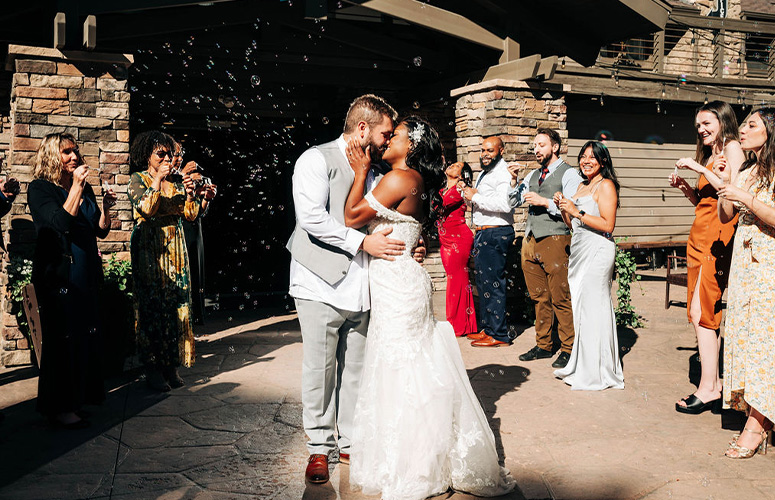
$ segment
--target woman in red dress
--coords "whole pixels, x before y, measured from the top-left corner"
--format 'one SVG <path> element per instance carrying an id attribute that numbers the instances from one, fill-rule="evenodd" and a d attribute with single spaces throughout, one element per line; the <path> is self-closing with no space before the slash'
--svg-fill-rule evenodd
<path id="1" fill-rule="evenodd" d="M 441 259 L 447 275 L 446 302 L 446 316 L 458 337 L 477 332 L 477 325 L 473 300 L 472 287 L 469 280 L 468 263 L 473 244 L 473 235 L 465 220 L 466 205 L 458 189 L 458 183 L 462 182 L 470 186 L 473 176 L 471 168 L 466 162 L 457 162 L 448 166 L 445 171 L 447 182 L 445 187 L 441 189 L 442 203 L 440 210 L 440 218 L 437 222 L 439 236 Z"/>

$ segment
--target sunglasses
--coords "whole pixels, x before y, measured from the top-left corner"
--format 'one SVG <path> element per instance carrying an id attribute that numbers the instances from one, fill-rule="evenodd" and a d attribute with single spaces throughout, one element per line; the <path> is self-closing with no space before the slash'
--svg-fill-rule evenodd
<path id="1" fill-rule="evenodd" d="M 154 151 L 154 153 L 157 157 L 157 158 L 161 160 L 167 157 L 171 160 L 173 157 L 173 153 L 170 152 L 165 150 L 156 150 L 158 151 Z"/>

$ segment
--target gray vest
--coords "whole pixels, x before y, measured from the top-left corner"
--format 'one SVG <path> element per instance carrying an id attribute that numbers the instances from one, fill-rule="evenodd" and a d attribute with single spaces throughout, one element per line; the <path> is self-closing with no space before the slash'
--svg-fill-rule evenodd
<path id="1" fill-rule="evenodd" d="M 533 234 L 536 239 L 554 235 L 567 235 L 570 231 L 560 215 L 554 216 L 549 213 L 545 207 L 529 206 L 526 230 L 526 235 Z M 563 161 L 556 169 L 545 178 L 543 183 L 539 186 L 540 170 L 535 171 L 531 178 L 529 185 L 529 191 L 534 192 L 547 199 L 552 199 L 553 195 L 558 191 L 562 192 L 562 178 L 566 171 L 573 168 Z"/>
<path id="2" fill-rule="evenodd" d="M 295 260 L 332 286 L 344 278 L 348 271 L 352 260 L 354 256 L 337 247 L 325 243 L 310 235 L 300 227 L 297 221 L 295 229 L 286 246 Z M 329 183 L 329 197 L 326 208 L 332 217 L 338 222 L 344 225 L 344 207 L 354 179 L 354 174 L 346 158 L 342 155 L 337 143 L 335 141 L 314 147 L 323 155 L 327 168 Z M 365 226 L 362 231 L 366 231 Z"/>

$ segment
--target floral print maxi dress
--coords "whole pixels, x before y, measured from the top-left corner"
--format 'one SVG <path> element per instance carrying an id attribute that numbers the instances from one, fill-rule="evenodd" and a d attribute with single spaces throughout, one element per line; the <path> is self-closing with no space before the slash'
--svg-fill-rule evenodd
<path id="1" fill-rule="evenodd" d="M 161 192 L 151 187 L 153 180 L 148 171 L 132 173 L 128 195 L 133 207 L 136 224 L 131 237 L 131 252 L 136 308 L 136 332 L 141 359 L 145 364 L 159 367 L 190 366 L 194 364 L 195 354 L 191 310 L 190 272 L 181 218 L 191 221 L 197 219 L 202 200 L 187 201 L 183 185 L 169 183 Z"/>
<path id="2" fill-rule="evenodd" d="M 728 293 L 728 307 L 725 325 L 723 394 L 725 407 L 745 411 L 749 404 L 770 420 L 775 420 L 775 324 L 772 313 L 775 308 L 775 229 L 762 221 L 742 205 L 735 239 Z M 771 207 L 775 206 L 773 198 L 773 184 L 767 189 L 761 189 L 756 182 L 748 191 L 759 201 Z M 743 190 L 751 169 L 740 172 L 735 184 Z"/>

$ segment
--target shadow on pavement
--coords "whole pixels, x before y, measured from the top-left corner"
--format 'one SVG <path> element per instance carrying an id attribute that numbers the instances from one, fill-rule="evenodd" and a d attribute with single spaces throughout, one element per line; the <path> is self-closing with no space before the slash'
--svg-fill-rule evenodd
<path id="1" fill-rule="evenodd" d="M 36 394 L 32 394 L 30 399 L 3 409 L 5 417 L 0 426 L 0 488 L 8 485 L 77 448 L 103 435 L 117 444 L 111 456 L 100 455 L 92 458 L 102 463 L 104 473 L 111 474 L 118 451 L 118 438 L 124 422 L 175 395 L 182 395 L 187 390 L 209 381 L 209 377 L 263 361 L 266 354 L 287 345 L 301 341 L 297 320 L 288 318 L 287 311 L 258 310 L 234 312 L 222 311 L 212 318 L 205 332 L 212 332 L 211 339 L 197 337 L 197 362 L 191 370 L 182 369 L 181 373 L 188 386 L 170 393 L 157 393 L 146 387 L 141 367 L 135 366 L 120 374 L 105 381 L 107 399 L 102 405 L 84 407 L 90 414 L 91 427 L 80 430 L 58 430 L 53 428 L 44 417 L 35 411 Z M 38 368 L 28 367 L 4 374 L 0 386 L 37 376 Z M 229 354 L 236 352 L 235 346 L 244 346 L 245 352 L 253 345 L 257 354 L 237 363 L 228 363 Z M 235 384 L 219 383 L 206 387 L 207 394 L 222 394 L 233 390 Z M 282 330 L 296 330 L 296 334 L 284 334 Z M 198 326 L 195 331 L 198 336 L 203 333 Z"/>
<path id="2" fill-rule="evenodd" d="M 487 417 L 495 437 L 496 447 L 501 463 L 505 460 L 501 434 L 501 419 L 494 417 L 498 400 L 503 396 L 518 389 L 528 378 L 530 370 L 521 366 L 512 366 L 493 364 L 488 364 L 467 371 L 473 388 L 479 400 Z"/>
<path id="3" fill-rule="evenodd" d="M 623 358 L 630 352 L 637 341 L 639 335 L 632 328 L 626 327 L 619 327 L 617 330 L 618 343 L 620 352 L 620 358 L 623 362 Z"/>

